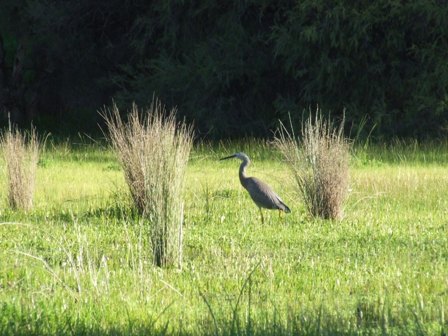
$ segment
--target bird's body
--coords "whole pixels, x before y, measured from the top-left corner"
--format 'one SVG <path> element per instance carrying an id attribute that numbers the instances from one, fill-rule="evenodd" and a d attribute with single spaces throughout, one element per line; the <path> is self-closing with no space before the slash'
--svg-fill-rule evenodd
<path id="1" fill-rule="evenodd" d="M 260 208 L 272 209 L 281 210 L 289 214 L 290 210 L 277 194 L 271 189 L 269 185 L 254 177 L 248 177 L 246 181 L 246 185 L 245 187 L 252 199 L 256 204 Z"/>
<path id="2" fill-rule="evenodd" d="M 237 153 L 226 158 L 220 159 L 223 160 L 233 158 L 237 158 L 242 160 L 239 170 L 239 176 L 241 184 L 248 192 L 252 199 L 259 208 L 260 210 L 262 220 L 263 222 L 263 214 L 262 216 L 261 208 L 271 209 L 283 211 L 289 214 L 290 209 L 282 200 L 273 190 L 270 186 L 259 179 L 254 177 L 248 177 L 246 174 L 246 169 L 250 164 L 250 160 L 248 156 L 244 153 Z"/>

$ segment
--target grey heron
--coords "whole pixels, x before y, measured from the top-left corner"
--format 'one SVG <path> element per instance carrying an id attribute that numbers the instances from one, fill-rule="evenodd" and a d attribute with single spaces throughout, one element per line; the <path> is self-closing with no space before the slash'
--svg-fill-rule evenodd
<path id="1" fill-rule="evenodd" d="M 259 208 L 262 222 L 264 224 L 264 220 L 261 208 L 278 210 L 287 213 L 291 212 L 289 208 L 282 200 L 273 190 L 271 187 L 259 179 L 254 177 L 248 177 L 246 174 L 246 169 L 250 164 L 250 159 L 245 153 L 239 152 L 234 154 L 227 157 L 222 158 L 219 160 L 225 160 L 233 158 L 237 158 L 242 160 L 239 170 L 239 177 L 241 184 L 248 192 L 254 202 Z"/>

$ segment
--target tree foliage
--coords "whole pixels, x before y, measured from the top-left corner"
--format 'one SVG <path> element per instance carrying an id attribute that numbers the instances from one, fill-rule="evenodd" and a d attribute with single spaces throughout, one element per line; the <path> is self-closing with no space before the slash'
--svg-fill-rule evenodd
<path id="1" fill-rule="evenodd" d="M 375 124 L 379 135 L 430 136 L 442 134 L 447 125 L 448 81 L 448 6 L 445 0 L 415 0 L 406 2 L 394 0 L 364 1 L 353 2 L 344 0 L 330 2 L 322 0 L 282 1 L 267 0 L 229 1 L 208 0 L 204 1 L 83 0 L 71 1 L 41 0 L 4 0 L 0 6 L 0 35 L 5 56 L 2 69 L 2 55 L 0 51 L 0 88 L 5 94 L 0 95 L 0 108 L 15 108 L 25 118 L 63 120 L 76 129 L 84 125 L 96 125 L 98 108 L 111 102 L 113 96 L 122 107 L 135 100 L 140 106 L 149 105 L 154 94 L 172 106 L 176 105 L 181 113 L 194 122 L 200 132 L 215 137 L 245 135 L 265 135 L 290 113 L 293 119 L 301 119 L 303 110 L 317 105 L 337 116 L 345 109 L 346 120 L 356 127 L 367 116 L 370 126 Z M 23 51 L 23 70 L 19 83 L 11 81 L 19 45 Z"/>

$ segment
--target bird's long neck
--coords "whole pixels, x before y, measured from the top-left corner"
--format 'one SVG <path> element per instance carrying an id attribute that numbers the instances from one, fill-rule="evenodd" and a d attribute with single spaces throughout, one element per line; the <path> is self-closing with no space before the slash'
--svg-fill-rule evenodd
<path id="1" fill-rule="evenodd" d="M 247 180 L 248 178 L 246 174 L 246 168 L 249 166 L 250 162 L 249 160 L 243 160 L 243 161 L 240 166 L 239 171 L 239 175 L 240 181 L 243 187 L 246 188 Z"/>

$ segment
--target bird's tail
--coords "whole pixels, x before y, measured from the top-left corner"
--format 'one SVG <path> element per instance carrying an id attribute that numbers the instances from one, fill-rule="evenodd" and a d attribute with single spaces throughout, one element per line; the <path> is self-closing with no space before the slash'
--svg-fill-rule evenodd
<path id="1" fill-rule="evenodd" d="M 291 211 L 289 207 L 284 203 L 281 201 L 281 206 L 282 204 L 283 208 L 282 210 L 286 213 L 290 213 Z"/>

